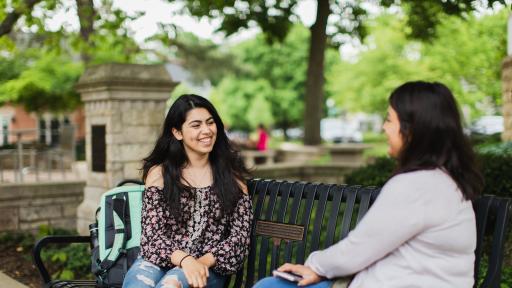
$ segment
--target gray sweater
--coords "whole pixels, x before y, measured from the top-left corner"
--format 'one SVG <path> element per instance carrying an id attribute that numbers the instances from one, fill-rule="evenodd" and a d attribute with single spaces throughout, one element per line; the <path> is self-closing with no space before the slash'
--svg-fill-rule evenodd
<path id="1" fill-rule="evenodd" d="M 471 202 L 464 200 L 462 194 L 451 177 L 441 169 L 412 172 L 398 175 L 389 180 L 382 190 L 378 198 L 358 225 L 346 238 L 325 250 L 313 252 L 304 263 L 320 275 L 330 278 L 356 274 L 349 288 L 423 287 L 449 288 L 456 287 L 473 287 L 474 250 L 476 246 L 476 224 Z"/>

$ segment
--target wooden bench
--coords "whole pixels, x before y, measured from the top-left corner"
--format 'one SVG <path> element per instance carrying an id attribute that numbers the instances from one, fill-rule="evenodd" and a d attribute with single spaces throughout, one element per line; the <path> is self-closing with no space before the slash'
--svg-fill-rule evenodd
<path id="1" fill-rule="evenodd" d="M 303 263 L 308 254 L 314 250 L 326 248 L 347 236 L 349 232 L 362 218 L 378 195 L 380 188 L 368 187 L 267 180 L 250 180 L 248 185 L 253 204 L 255 218 L 249 255 L 242 269 L 227 283 L 226 287 L 251 287 L 255 281 L 271 274 L 272 270 L 285 262 Z M 477 219 L 477 242 L 475 268 L 475 287 L 499 287 L 500 285 L 504 246 L 508 230 L 512 200 L 507 198 L 500 198 L 492 196 L 484 196 L 474 202 Z M 37 243 L 33 252 L 35 263 L 44 281 L 46 287 L 94 287 L 94 282 L 88 282 L 88 286 L 72 286 L 77 282 L 52 280 L 42 262 L 40 256 L 41 249 L 50 242 L 89 242 L 89 236 L 48 236 Z M 488 261 L 487 269 L 479 274 L 482 258 Z M 484 238 L 489 240 L 490 251 L 484 249 Z"/>

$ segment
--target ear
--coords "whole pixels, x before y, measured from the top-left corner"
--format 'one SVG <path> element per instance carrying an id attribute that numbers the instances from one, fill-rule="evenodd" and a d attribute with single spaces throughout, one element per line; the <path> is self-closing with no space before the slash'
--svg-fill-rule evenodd
<path id="1" fill-rule="evenodd" d="M 181 141 L 183 138 L 181 131 L 177 130 L 176 128 L 172 128 L 172 133 L 177 140 Z"/>

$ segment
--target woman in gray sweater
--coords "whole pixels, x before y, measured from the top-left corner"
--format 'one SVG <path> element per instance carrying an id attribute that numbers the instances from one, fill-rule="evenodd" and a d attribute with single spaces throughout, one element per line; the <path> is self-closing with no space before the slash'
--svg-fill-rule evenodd
<path id="1" fill-rule="evenodd" d="M 379 196 L 357 227 L 344 239 L 325 250 L 313 252 L 303 265 L 286 263 L 277 270 L 284 272 L 292 272 L 303 277 L 296 283 L 275 277 L 266 278 L 257 283 L 255 287 L 292 287 L 307 285 L 317 288 L 331 287 L 335 278 L 354 275 L 348 287 L 352 288 L 447 287 L 473 287 L 473 276 L 474 250 L 476 246 L 476 225 L 471 200 L 478 196 L 483 187 L 483 179 L 476 167 L 472 150 L 462 130 L 460 115 L 453 95 L 444 84 L 417 81 L 404 83 L 390 95 L 387 119 L 383 127 L 388 140 L 389 155 L 397 160 L 398 167 L 393 176 L 383 187 Z"/>

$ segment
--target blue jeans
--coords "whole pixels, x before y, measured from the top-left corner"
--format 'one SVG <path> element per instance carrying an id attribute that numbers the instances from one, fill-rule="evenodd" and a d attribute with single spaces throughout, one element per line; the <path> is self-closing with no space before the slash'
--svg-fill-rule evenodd
<path id="1" fill-rule="evenodd" d="M 299 287 L 296 282 L 293 282 L 289 281 L 276 277 L 267 277 L 258 281 L 253 287 L 254 288 L 274 288 L 272 287 L 281 288 L 292 288 Z M 313 288 L 330 288 L 333 282 L 328 280 L 325 280 L 320 282 L 306 286 L 302 286 L 304 287 Z"/>
<path id="2" fill-rule="evenodd" d="M 185 274 L 181 268 L 166 269 L 158 266 L 139 257 L 128 270 L 123 283 L 123 288 L 186 288 L 190 287 L 187 281 Z M 223 287 L 226 277 L 215 272 L 210 269 L 209 272 L 209 276 L 207 280 L 207 287 Z"/>

